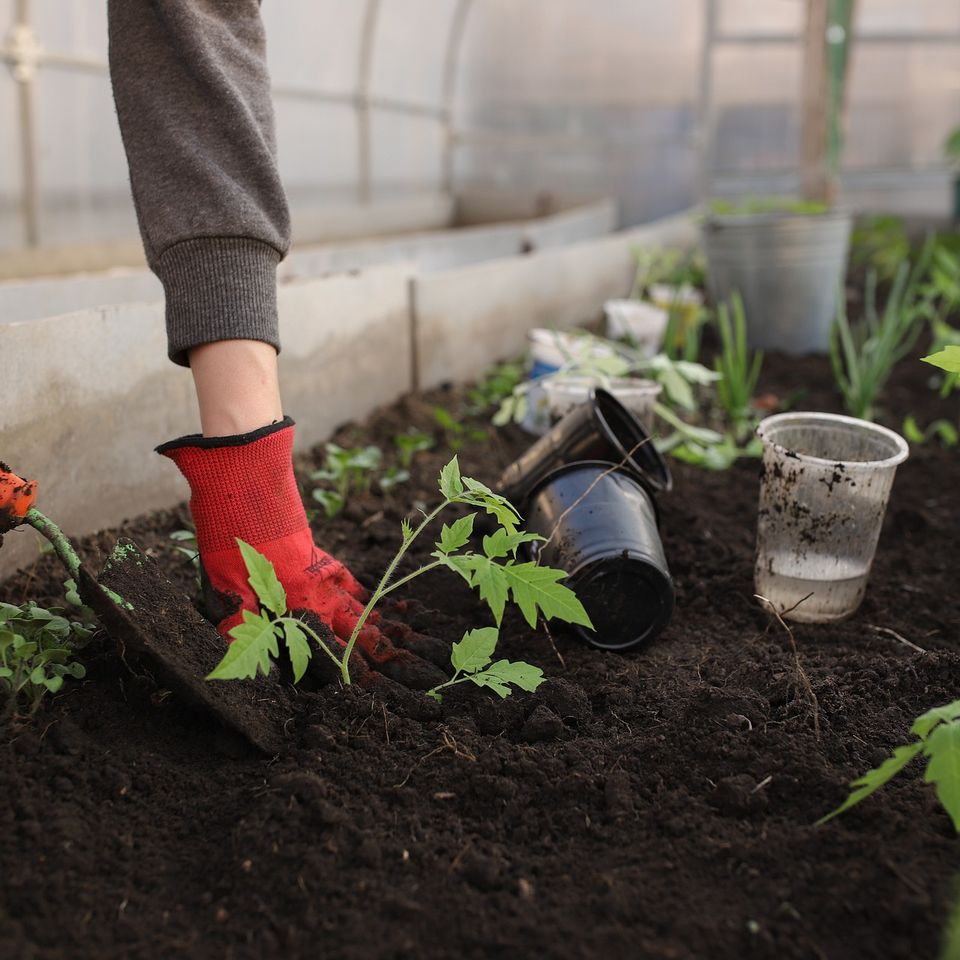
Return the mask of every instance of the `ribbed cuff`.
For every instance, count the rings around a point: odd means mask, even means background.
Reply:
[[[234,339],[260,340],[280,349],[277,312],[276,272],[281,256],[279,251],[264,242],[247,238],[198,238],[178,243],[169,248],[156,260],[154,268],[165,288],[168,356],[177,364],[188,366],[187,350],[209,342]]]

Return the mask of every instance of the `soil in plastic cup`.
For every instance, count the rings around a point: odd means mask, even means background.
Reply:
[[[605,462],[592,461],[569,464],[549,473],[532,493],[524,527],[547,539],[530,545],[530,552],[542,564],[568,572],[566,583],[575,591],[588,613],[596,630],[576,628],[582,639],[603,650],[627,651],[648,643],[668,625],[674,605],[674,592],[659,533],[657,512],[653,497],[632,475]]]
[[[635,343],[642,356],[648,359],[656,355],[661,349],[668,322],[668,312],[659,306],[635,299],[614,299],[604,302],[607,336],[616,340],[628,338]]]
[[[637,417],[607,391],[600,388],[591,388],[586,402],[574,408],[503,471],[498,482],[498,491],[524,512],[527,497],[547,474],[566,464],[587,460],[601,460],[610,463],[623,463],[625,471],[634,476],[654,494],[672,488],[672,478],[666,463]]]
[[[677,320],[675,327],[674,347],[681,348],[684,344],[688,334],[696,328],[700,311],[703,305],[703,296],[700,291],[689,285],[675,286],[667,284],[656,284],[650,287],[649,295],[654,304],[668,313],[675,313]]]
[[[755,575],[755,592],[787,619],[802,622],[829,622],[853,615],[863,599],[896,469],[908,456],[908,446],[902,437],[887,428],[851,417],[821,413],[794,412],[776,415],[761,421],[757,432],[764,446],[759,505]]]
[[[603,379],[591,377],[555,376],[544,380],[542,385],[546,396],[550,415],[553,421],[560,419],[578,405],[587,402],[590,389],[599,386],[609,391],[629,410],[636,415],[649,434],[652,430],[656,403],[662,389],[660,384],[649,380],[634,378],[609,378]]]

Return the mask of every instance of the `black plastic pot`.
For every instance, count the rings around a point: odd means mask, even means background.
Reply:
[[[669,624],[674,604],[674,591],[659,534],[657,510],[651,493],[623,468],[613,469],[609,463],[593,461],[566,465],[550,473],[531,494],[526,514],[525,530],[548,538],[543,542],[532,544],[530,552],[544,565],[567,571],[567,584],[578,595],[594,625],[595,631],[577,626],[578,633],[595,648],[627,652],[651,641]]]
[[[521,509],[534,488],[552,471],[566,464],[592,460],[624,463],[624,469],[653,494],[668,490],[673,486],[669,469],[638,418],[605,389],[592,388],[588,399],[565,416],[502,473],[499,482],[499,492]]]

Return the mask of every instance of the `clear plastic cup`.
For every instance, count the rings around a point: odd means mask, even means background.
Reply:
[[[630,299],[616,299],[606,301],[604,305],[607,334],[611,339],[620,339],[628,336],[634,340],[642,355],[648,359],[656,355],[661,349],[668,322],[668,314],[666,310],[647,302]]]
[[[542,385],[547,401],[550,417],[554,422],[566,415],[569,411],[580,404],[587,402],[590,389],[599,386],[609,391],[629,410],[635,414],[648,432],[652,431],[655,405],[662,389],[661,385],[651,380],[632,378],[606,378],[563,376],[544,378]]]
[[[785,618],[802,622],[829,622],[853,615],[863,599],[896,468],[909,455],[906,441],[890,429],[856,418],[823,413],[799,412],[776,415],[763,420],[756,431],[763,443],[763,470],[760,490],[755,577],[756,592]]]

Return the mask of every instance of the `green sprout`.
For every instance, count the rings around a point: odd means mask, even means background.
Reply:
[[[466,443],[482,441],[488,437],[486,431],[478,428],[472,427],[458,419],[447,409],[439,406],[432,409],[435,421],[445,433],[448,446],[452,451],[456,452],[463,448]]]
[[[66,619],[59,608],[46,609],[30,601],[19,606],[0,602],[0,689],[6,692],[6,702],[0,709],[0,723],[5,722],[16,713],[18,706],[24,706],[28,715],[35,713],[46,694],[58,693],[67,678],[84,679],[85,667],[74,659],[75,650],[90,637],[92,631],[89,627]],[[68,582],[68,600],[79,602],[74,585]]]
[[[325,487],[317,487],[312,492],[313,499],[320,503],[329,520],[339,514],[346,505],[352,492],[369,490],[375,471],[379,469],[382,459],[382,453],[378,447],[344,448],[332,443],[327,443],[324,467],[310,474],[313,481],[324,481],[333,485],[332,489]]]
[[[729,308],[726,303],[719,306],[717,320],[721,341],[721,351],[715,361],[715,369],[722,376],[717,385],[717,396],[731,426],[735,437],[739,439],[751,432],[755,418],[751,406],[763,361],[762,351],[755,351],[752,356],[747,345],[746,322],[742,299],[738,293],[734,293]]]
[[[404,433],[399,434],[394,437],[394,442],[398,452],[400,467],[405,470],[409,470],[417,453],[429,451],[435,444],[434,438],[422,431],[410,429]]]
[[[847,410],[853,416],[869,420],[874,418],[876,401],[896,364],[908,354],[919,336],[924,307],[918,300],[918,283],[927,270],[932,247],[929,242],[913,270],[907,263],[901,264],[895,277],[882,314],[877,311],[877,275],[872,270],[867,276],[865,292],[865,314],[861,321],[852,324],[848,319],[844,291],[839,292],[836,316],[830,332],[830,357],[835,377]]]

